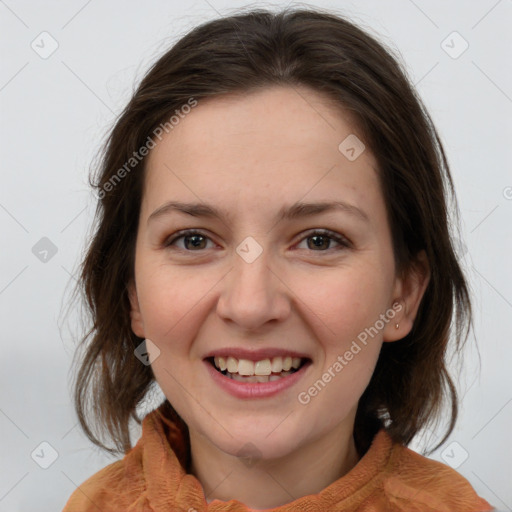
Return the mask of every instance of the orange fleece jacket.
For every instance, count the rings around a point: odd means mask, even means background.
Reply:
[[[315,512],[480,512],[493,510],[489,503],[477,495],[467,480],[450,467],[422,456],[399,444],[394,444],[385,430],[379,430],[369,449],[353,469],[317,494],[305,496],[284,505],[265,510],[275,512],[289,512],[294,511]],[[177,424],[164,417],[159,408],[145,417],[142,423],[142,434],[136,445],[122,459],[107,466],[89,478],[75,490],[65,505],[63,512],[246,512],[252,510],[237,500],[207,502],[201,484],[194,475],[185,473],[185,459],[188,449],[188,440]]]

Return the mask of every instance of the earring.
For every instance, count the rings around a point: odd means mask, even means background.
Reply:
[[[397,322],[395,325],[396,330],[397,329],[399,329],[399,325]]]

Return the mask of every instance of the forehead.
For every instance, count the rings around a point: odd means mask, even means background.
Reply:
[[[305,87],[273,87],[246,94],[228,95],[202,100],[188,114],[181,116],[179,123],[153,148],[148,156],[144,198],[145,205],[155,207],[168,200],[187,196],[188,200],[215,202],[216,198],[239,211],[275,201],[279,203],[292,203],[301,199],[343,199],[361,203],[382,203],[377,176],[377,162],[368,147],[354,160],[349,160],[339,147],[342,142],[356,137],[364,143],[363,137],[352,117],[321,95]]]

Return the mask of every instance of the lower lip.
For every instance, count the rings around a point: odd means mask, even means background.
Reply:
[[[255,398],[264,398],[273,396],[289,388],[298,382],[303,376],[307,369],[310,365],[312,361],[307,361],[298,371],[274,381],[261,383],[241,382],[230,378],[217,371],[209,361],[204,360],[206,367],[213,379],[219,386],[232,395],[238,398],[248,399]]]

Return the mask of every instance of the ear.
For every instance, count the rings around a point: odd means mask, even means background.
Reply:
[[[390,311],[395,311],[394,318],[387,314],[390,320],[386,325],[383,332],[383,341],[387,342],[396,341],[402,339],[411,331],[422,299],[430,279],[430,268],[426,254],[423,249],[416,256],[415,260],[403,277],[397,277],[395,282],[392,305]]]
[[[128,293],[131,307],[130,312],[131,324],[132,330],[136,336],[141,338],[145,338],[144,331],[144,326],[139,304],[137,293],[134,281],[132,277],[128,285]]]

